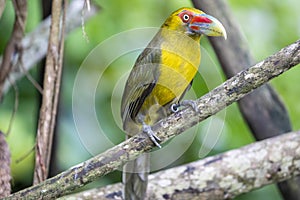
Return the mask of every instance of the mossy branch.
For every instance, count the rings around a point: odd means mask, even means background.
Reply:
[[[233,150],[184,165],[166,170],[150,175],[147,194],[147,199],[151,200],[164,199],[212,199],[216,200],[223,199],[231,199],[239,195],[272,183],[289,179],[300,174],[300,131],[299,131],[268,139],[248,145],[239,149]],[[86,191],[61,198],[65,200],[74,199],[95,199],[108,200],[121,199],[122,195],[122,184],[119,183]]]
[[[214,17],[220,20],[226,29],[228,37],[227,40],[218,40],[218,38],[210,37],[208,38],[214,50],[225,75],[230,78],[239,72],[253,65],[256,61],[252,55],[246,38],[242,31],[242,28],[238,22],[237,18],[226,0],[216,0],[212,1],[202,0],[192,0],[195,7],[207,13],[213,13]],[[291,120],[285,105],[280,96],[273,88],[271,84],[265,84],[237,102],[240,112],[246,124],[250,129],[252,134],[256,140],[261,140],[283,134],[292,130]],[[294,200],[299,200],[300,192],[300,177],[296,177],[287,181],[278,183],[277,185],[283,199]]]
[[[195,101],[198,107],[201,112],[199,114],[189,107],[170,116],[160,121],[152,127],[153,130],[163,143],[202,121],[210,116],[215,114],[232,103],[240,99],[248,93],[267,82],[271,79],[278,76],[292,67],[300,63],[300,39],[294,43],[284,48],[253,66],[239,73],[222,84],[207,94]],[[18,199],[22,198],[33,199],[40,198],[47,199],[62,196],[95,180],[95,179],[105,175],[117,169],[126,162],[135,158],[143,152],[151,150],[154,146],[150,139],[142,133],[135,136],[108,150],[45,181],[37,185],[28,188],[11,195],[6,199]]]

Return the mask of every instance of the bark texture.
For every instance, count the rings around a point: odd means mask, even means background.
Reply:
[[[11,161],[10,156],[10,151],[7,143],[5,139],[5,135],[0,131],[0,198],[6,197],[6,196],[10,195],[11,189],[11,183],[10,185],[11,179],[11,174],[10,165]]]
[[[238,102],[239,107],[242,114],[256,140],[261,140],[279,135],[291,131],[292,129],[288,113],[284,105],[279,96],[269,84],[265,84],[265,85],[256,90],[240,100]],[[211,14],[221,20],[227,31],[228,38],[226,41],[215,38],[209,38],[210,41],[215,51],[223,69],[227,77],[230,78],[240,71],[251,66],[255,61],[251,53],[246,40],[240,30],[239,24],[236,21],[227,3],[223,0],[217,0],[211,1],[203,0],[193,1],[195,6]],[[284,182],[278,184],[280,190],[285,199],[291,200],[295,200],[299,199],[300,193],[300,178],[295,178],[295,179]]]
[[[161,143],[163,143],[212,115],[213,115],[232,103],[240,99],[248,93],[294,66],[300,63],[300,39],[294,43],[286,47],[250,68],[239,73],[196,101],[195,103],[200,111],[200,113],[189,107],[171,115],[155,124],[152,128],[153,132],[161,139]],[[140,133],[101,154],[98,155],[35,186],[27,188],[12,195],[8,199],[31,198],[33,199],[38,198],[49,199],[62,196],[95,180],[95,179],[105,175],[121,167],[126,162],[134,159],[144,152],[151,150],[154,146],[151,140],[144,133]]]
[[[64,40],[65,17],[61,17],[67,11],[62,8],[63,4],[67,5],[65,1],[57,0],[53,0],[52,5],[52,13],[50,33],[48,49],[46,61],[44,80],[43,99],[40,111],[36,142],[34,180],[34,184],[36,184],[43,181],[47,179],[49,169],[52,145],[52,141],[54,132],[54,128],[56,123],[56,117],[61,78],[63,56]]]
[[[151,200],[162,199],[170,199],[174,200],[187,199],[214,200],[231,199],[239,195],[272,183],[289,179],[300,174],[300,131],[298,131],[251,144],[239,149],[233,150],[181,166],[162,171],[149,176],[149,183],[147,195],[147,199]],[[120,183],[105,187],[86,191],[61,198],[66,200],[77,199],[99,199],[104,200],[121,199],[122,195],[122,184]]]

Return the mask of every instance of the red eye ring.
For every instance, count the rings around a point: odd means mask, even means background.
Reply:
[[[188,22],[190,18],[191,17],[187,14],[184,14],[182,17],[183,22]]]
[[[187,23],[190,21],[191,21],[192,17],[192,13],[188,12],[189,11],[186,11],[182,12],[178,15],[182,21],[182,22]]]

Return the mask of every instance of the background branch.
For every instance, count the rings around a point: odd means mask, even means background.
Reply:
[[[11,174],[10,165],[11,161],[10,156],[10,151],[8,145],[6,141],[5,135],[0,131],[0,199],[9,195],[11,191],[11,183],[10,185],[11,179]]]
[[[228,32],[228,36],[227,40],[219,40],[216,38],[210,37],[208,38],[212,45],[227,77],[230,78],[239,72],[247,68],[256,63],[251,53],[246,40],[240,30],[241,29],[235,19],[237,18],[232,15],[232,12],[224,0],[220,0],[210,1],[200,0],[198,1],[193,1],[195,6],[210,13],[214,13],[215,16],[222,21]],[[238,102],[242,114],[256,139],[259,140],[265,139],[269,137],[273,137],[282,133],[291,131],[291,127],[288,114],[286,109],[278,95],[269,84],[265,84],[265,85],[256,90],[239,101]],[[256,114],[260,112],[260,116]]]
[[[300,39],[294,43],[286,47],[250,68],[239,73],[196,101],[195,102],[201,112],[197,113],[189,107],[170,116],[162,120],[153,126],[152,129],[157,136],[161,139],[163,143],[186,130],[201,121],[216,113],[232,103],[240,99],[251,91],[296,65],[300,63]],[[153,148],[153,144],[148,137],[141,133],[127,140],[103,153],[73,167],[35,186],[27,188],[12,195],[6,199],[31,198],[41,198],[48,199],[64,195],[88,183],[117,169],[126,162],[135,158],[142,153]]]
[[[15,19],[13,28],[11,36],[5,48],[2,63],[0,63],[0,102],[3,96],[3,89],[5,81],[10,81],[9,76],[14,64],[13,59],[16,59],[15,62],[20,62],[22,55],[22,48],[21,41],[24,34],[27,16],[27,0],[22,1],[12,0],[13,5],[15,14]],[[11,183],[10,185],[11,178],[11,174],[10,163],[11,161],[9,148],[6,142],[5,136],[0,130],[0,197],[4,197],[9,195],[11,191]],[[5,7],[5,2],[0,0],[0,18],[1,18],[3,11]],[[7,135],[9,134],[11,126],[11,122],[7,131]],[[18,53],[19,57],[15,58],[15,54]],[[15,111],[13,111],[14,116]]]
[[[27,0],[21,1],[12,1],[15,12],[15,20],[13,29],[9,41],[8,41],[2,57],[0,55],[0,97],[6,93],[12,85],[16,91],[16,95],[18,95],[18,91],[16,87],[15,81],[19,78],[25,75],[28,78],[32,78],[29,73],[28,70],[36,65],[35,64],[46,55],[50,29],[50,17],[42,22],[40,24],[33,32],[24,37],[25,24],[27,16]],[[84,2],[80,0],[74,0],[68,8],[67,31],[70,32],[81,25],[85,25],[82,23],[95,14],[99,10],[95,4],[91,4],[91,9],[83,15],[81,14],[84,7]],[[2,188],[4,192],[1,196],[10,194],[10,175],[8,169],[3,166],[11,166],[4,162],[5,152],[1,152],[0,155],[2,162],[0,163],[3,167],[0,174],[2,174],[0,179],[0,193],[2,194]],[[5,135],[7,136],[12,126],[13,117],[16,112],[16,106],[18,103],[18,98],[16,98],[14,110],[10,121],[8,130]],[[5,0],[0,0],[0,19],[6,4]],[[62,56],[58,56],[58,64],[62,63]],[[47,169],[44,167],[39,169],[47,174]],[[57,96],[53,98],[54,104],[57,104]],[[62,36],[60,47],[62,47],[64,38]],[[54,84],[57,91],[59,84]],[[56,77],[60,77],[60,71]],[[51,126],[54,127],[53,119]],[[39,140],[45,142],[46,139]],[[18,185],[19,181],[16,181],[16,185]],[[15,189],[20,186],[14,186]],[[5,179],[6,183],[2,183]],[[57,50],[62,49],[64,48],[58,48]],[[55,117],[55,112],[52,113]],[[66,7],[69,4],[65,4]],[[19,137],[18,140],[22,140]],[[55,83],[61,82],[59,81]]]
[[[224,199],[231,199],[239,195],[275,182],[283,181],[300,174],[300,131],[257,142],[238,149],[233,150],[181,166],[158,172],[149,176],[149,182],[147,194],[149,200],[164,199],[201,199],[206,200],[211,199],[215,200]],[[66,200],[71,199],[105,199],[110,200],[122,198],[122,184],[118,183],[100,188],[85,191],[61,198]]]
[[[16,61],[12,60],[17,58],[17,62],[21,63],[20,62],[22,55],[22,47],[21,42],[24,34],[27,16],[27,0],[20,1],[16,0],[12,0],[13,4],[15,13],[15,20],[13,28],[13,31],[5,49],[2,62],[0,66],[0,100],[2,100],[4,83],[8,80],[8,76],[14,65],[13,61],[16,62]],[[17,52],[19,56],[14,56]]]
[[[261,140],[291,131],[292,129],[288,113],[284,105],[279,96],[269,84],[266,84],[239,101],[238,102],[239,107],[242,114],[256,140]],[[252,56],[246,40],[241,32],[241,29],[227,3],[223,0],[205,1],[207,0],[192,0],[195,6],[209,13],[213,13],[215,17],[221,20],[227,31],[228,36],[228,40],[219,40],[209,36],[209,40],[213,47],[224,71],[227,77],[230,78],[240,71],[249,67],[256,61]],[[278,184],[280,190],[285,199],[291,200],[295,200],[299,199],[300,193],[300,178],[297,178]]]
[[[5,0],[0,0],[0,19],[1,19],[5,6]]]
[[[58,0],[53,0],[52,5],[52,9],[51,24],[50,33],[46,63],[44,79],[43,99],[41,107],[37,132],[37,137],[35,156],[34,184],[40,183],[46,179],[48,175],[51,153],[53,134],[56,121],[57,106],[60,87],[62,67],[63,56],[64,40],[65,17],[61,17],[61,15],[65,16],[66,8],[66,2]],[[64,3],[64,9],[62,8]]]
[[[45,57],[47,50],[48,45],[49,33],[51,17],[46,18],[33,32],[27,34],[22,40],[22,47],[23,51],[22,60],[22,68],[18,62],[14,68],[14,70],[10,72],[10,78],[12,82],[17,82],[15,81],[24,76],[25,72],[29,70],[35,66],[35,64]],[[81,26],[83,20],[80,18],[82,10],[84,6],[84,1],[80,0],[73,0],[70,4],[67,9],[66,18],[66,34],[70,33],[74,29]],[[99,9],[98,7],[91,3],[91,10],[84,15],[83,14],[84,21],[95,15]],[[9,81],[6,79],[3,88],[3,93],[6,93],[9,89],[11,85]],[[3,57],[0,57],[0,63],[4,62],[3,61]],[[19,53],[15,52],[17,57]]]

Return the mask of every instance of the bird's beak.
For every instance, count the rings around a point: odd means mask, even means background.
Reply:
[[[209,15],[202,13],[204,14],[198,14],[193,17],[189,25],[190,30],[197,33],[202,34],[209,36],[223,36],[226,40],[227,36],[226,31],[224,27],[219,20]]]

